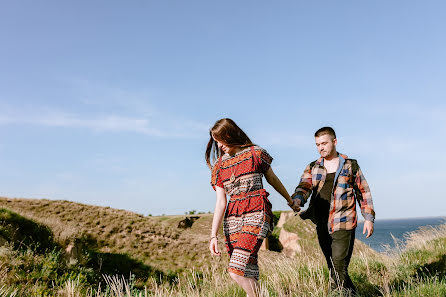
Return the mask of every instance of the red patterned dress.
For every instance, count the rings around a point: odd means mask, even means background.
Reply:
[[[226,208],[224,219],[224,230],[226,245],[230,258],[228,270],[230,272],[247,277],[259,278],[258,257],[258,252],[264,239],[271,230],[272,217],[271,204],[267,198],[269,195],[263,187],[262,178],[269,168],[273,158],[263,149],[257,146],[252,146],[246,148],[232,156],[225,154],[217,161],[213,168],[211,183],[214,189],[217,186],[224,188],[230,199]]]

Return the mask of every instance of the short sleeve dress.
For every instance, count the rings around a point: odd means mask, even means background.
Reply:
[[[244,149],[232,156],[225,154],[215,164],[212,171],[211,184],[215,190],[217,186],[225,189],[226,194],[230,196],[228,204],[226,208],[224,219],[224,231],[226,247],[230,257],[228,271],[240,275],[247,277],[259,278],[258,253],[264,239],[271,230],[272,218],[271,204],[267,198],[269,195],[263,187],[262,179],[264,174],[267,172],[273,159],[266,151],[258,146],[251,146]]]

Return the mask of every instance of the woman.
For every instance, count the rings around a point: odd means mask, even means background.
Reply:
[[[271,230],[272,218],[271,204],[267,198],[269,194],[263,189],[262,179],[264,175],[269,184],[287,200],[289,206],[295,211],[300,211],[298,204],[293,201],[284,187],[273,171],[270,165],[273,159],[265,150],[253,144],[249,138],[236,124],[233,120],[226,118],[217,121],[210,131],[210,138],[205,155],[208,166],[212,169],[211,184],[216,192],[217,199],[213,219],[209,249],[213,255],[221,255],[218,246],[218,233],[224,214],[224,230],[226,245],[230,258],[228,271],[232,279],[244,289],[248,297],[258,296],[258,284],[259,272],[257,260],[258,251],[264,239]],[[230,201],[226,207],[226,195],[230,195]],[[215,164],[211,165],[211,154]]]

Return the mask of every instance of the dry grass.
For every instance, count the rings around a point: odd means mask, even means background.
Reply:
[[[443,224],[437,227],[427,226],[422,227],[416,232],[408,233],[406,237],[406,243],[405,250],[416,249],[422,249],[431,247],[431,242],[436,239],[446,237],[446,224]]]
[[[5,297],[13,297],[17,296],[17,291],[16,289],[12,289],[6,284],[6,280],[8,277],[8,270],[10,270],[6,267],[5,267],[4,263],[0,263],[0,296]],[[3,247],[0,247],[0,249],[3,249]]]

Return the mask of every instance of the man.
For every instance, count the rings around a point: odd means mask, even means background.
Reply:
[[[302,207],[311,195],[310,207],[300,215],[304,219],[310,219],[315,223],[320,246],[326,259],[332,279],[332,289],[341,287],[351,291],[355,295],[356,290],[348,274],[348,267],[353,249],[355,237],[355,229],[357,225],[356,200],[360,203],[361,212],[365,220],[363,234],[367,233],[367,238],[373,234],[373,225],[375,214],[369,187],[356,161],[338,153],[336,149],[337,141],[335,131],[330,127],[323,127],[315,133],[316,146],[321,157],[307,166],[292,197],[296,204]]]

